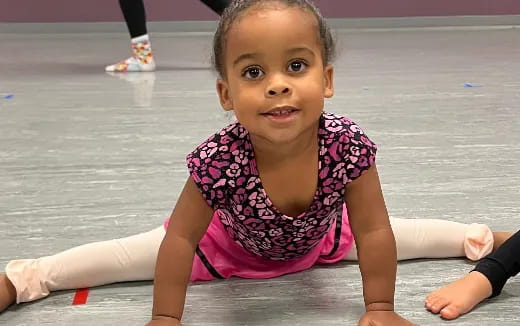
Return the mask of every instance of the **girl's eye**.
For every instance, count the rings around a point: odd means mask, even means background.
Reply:
[[[307,66],[308,65],[304,62],[300,60],[297,60],[290,63],[288,68],[290,72],[301,72],[305,70]]]
[[[248,79],[257,79],[263,76],[264,73],[263,72],[260,68],[256,67],[250,67],[245,70],[242,75]]]

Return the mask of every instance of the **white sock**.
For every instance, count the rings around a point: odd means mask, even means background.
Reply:
[[[106,67],[105,70],[111,72],[143,72],[154,71],[156,66],[154,60],[150,42],[148,34],[145,34],[138,37],[131,39],[132,48],[133,54],[131,57],[124,60],[120,62]]]

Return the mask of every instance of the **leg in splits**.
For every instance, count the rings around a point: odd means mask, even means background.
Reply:
[[[156,260],[158,251],[165,234],[165,230],[162,226],[151,231],[124,238],[87,244],[67,250],[57,254],[36,259],[24,259],[11,261],[6,267],[6,274],[0,274],[0,312],[4,310],[12,303],[28,302],[45,297],[52,291],[90,287],[119,282],[146,280],[152,280],[154,276]]]

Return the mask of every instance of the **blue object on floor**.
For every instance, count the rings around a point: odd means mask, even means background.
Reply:
[[[469,83],[465,83],[464,86],[466,88],[475,88],[482,87],[482,85],[477,85]]]
[[[15,96],[12,94],[8,94],[4,96],[4,99],[11,99]]]

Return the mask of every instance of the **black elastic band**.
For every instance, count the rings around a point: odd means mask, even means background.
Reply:
[[[331,256],[335,254],[339,247],[340,242],[341,238],[342,230],[342,217],[343,213],[342,211],[337,219],[336,217],[336,224],[334,240],[334,244],[333,248],[329,254],[325,256],[327,257]]]
[[[199,246],[197,246],[196,251],[197,256],[198,256],[204,265],[212,275],[214,277],[218,279],[223,279],[225,278],[221,276],[211,264],[207,258],[204,254],[200,249]]]

